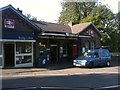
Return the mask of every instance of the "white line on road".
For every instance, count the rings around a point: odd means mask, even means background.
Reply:
[[[115,88],[120,87],[120,85],[113,85],[115,86],[110,86],[98,88],[96,89],[104,89]]]

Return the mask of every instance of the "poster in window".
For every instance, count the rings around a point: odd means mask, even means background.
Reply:
[[[11,19],[5,19],[4,22],[5,28],[9,28],[14,29],[15,27],[15,20]]]

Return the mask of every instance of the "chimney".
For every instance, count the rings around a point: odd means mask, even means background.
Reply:
[[[17,10],[21,13],[22,13],[22,9],[21,11],[18,7]]]

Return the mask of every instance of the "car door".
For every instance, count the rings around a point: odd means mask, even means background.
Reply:
[[[108,53],[106,50],[101,50],[103,51],[98,53],[100,53],[100,63],[101,65],[105,65],[108,60],[109,60]]]
[[[100,62],[99,53],[97,52],[95,52],[93,58],[94,56],[94,65],[97,66],[101,63]]]

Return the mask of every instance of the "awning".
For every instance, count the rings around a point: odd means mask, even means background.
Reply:
[[[69,33],[64,34],[52,33],[42,33],[42,34],[38,36],[42,37],[43,36],[47,38],[47,37],[52,36],[57,37],[61,37],[74,38],[91,38],[91,36],[89,35],[84,35],[72,34],[67,34]]]
[[[0,39],[0,42],[36,42],[36,40],[23,40],[11,39]]]

